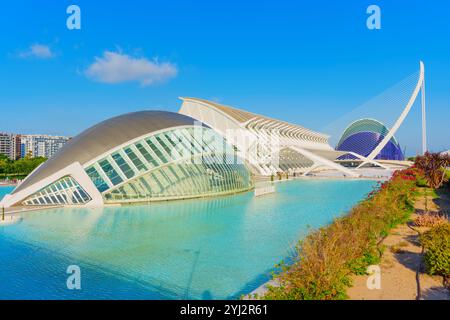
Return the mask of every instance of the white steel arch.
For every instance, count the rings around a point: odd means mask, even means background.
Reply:
[[[425,118],[425,96],[424,89],[425,91],[424,79],[424,75],[425,71],[424,67],[424,63],[420,60],[420,69],[419,78],[415,88],[406,106],[402,112],[397,120],[384,138],[371,153],[367,156],[367,160],[363,161],[358,167],[359,168],[371,161],[375,160],[374,159],[381,151],[394,135],[402,124],[406,117],[409,113],[412,106],[416,100],[419,93],[422,89],[422,117],[423,149],[426,150],[426,138],[425,131],[426,129],[424,124]]]

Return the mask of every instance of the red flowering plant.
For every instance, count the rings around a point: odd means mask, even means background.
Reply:
[[[417,171],[413,168],[407,168],[409,169],[398,170],[394,171],[393,176],[392,174],[391,181],[392,181],[399,178],[400,179],[404,180],[415,181],[417,180],[417,175],[416,177]]]

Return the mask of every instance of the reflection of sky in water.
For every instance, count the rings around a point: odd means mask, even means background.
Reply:
[[[0,259],[3,265],[0,275],[0,297],[60,298],[228,298],[237,297],[254,289],[267,280],[273,266],[292,252],[293,243],[307,232],[308,226],[317,227],[328,223],[367,194],[375,182],[369,181],[335,181],[307,180],[277,184],[277,193],[256,198],[250,193],[212,199],[191,200],[99,209],[60,209],[28,213],[21,224],[0,228]],[[66,277],[65,270],[70,263],[80,265],[82,270],[82,291],[76,292],[67,290],[65,286]]]

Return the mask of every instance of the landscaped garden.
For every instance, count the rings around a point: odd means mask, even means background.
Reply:
[[[21,179],[25,177],[33,171],[33,170],[48,159],[41,157],[26,157],[22,159],[16,160],[11,160],[6,156],[0,153],[0,179]]]
[[[394,227],[408,222],[419,230],[426,272],[442,277],[444,286],[449,286],[450,264],[450,225],[446,211],[437,212],[426,210],[415,215],[415,220],[411,221],[415,200],[431,194],[438,198],[438,193],[449,192],[447,182],[450,173],[445,169],[450,165],[449,155],[426,153],[425,155],[416,157],[414,167],[395,172],[389,181],[381,183],[345,216],[337,219],[330,225],[314,231],[297,244],[294,261],[288,264],[280,263],[280,272],[273,276],[275,285],[268,286],[268,292],[257,298],[270,299],[347,299],[347,289],[352,286],[352,276],[366,274],[367,266],[379,264],[385,248],[381,243]]]

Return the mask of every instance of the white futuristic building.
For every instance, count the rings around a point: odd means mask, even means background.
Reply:
[[[23,206],[50,206],[67,205],[100,206],[107,204],[123,204],[222,195],[240,192],[252,189],[257,178],[282,174],[307,174],[314,170],[325,169],[336,170],[349,177],[360,177],[361,171],[344,167],[337,160],[346,154],[360,162],[358,168],[367,164],[389,169],[386,165],[379,163],[377,156],[384,150],[389,149],[395,134],[408,114],[420,91],[422,98],[423,151],[426,151],[425,100],[424,66],[421,61],[418,81],[406,106],[390,130],[376,122],[377,130],[370,130],[369,134],[377,133],[376,141],[365,154],[352,147],[357,141],[366,139],[366,135],[359,134],[351,139],[351,149],[334,150],[329,144],[327,135],[300,126],[202,99],[181,97],[182,105],[178,113],[155,111],[134,112],[106,120],[88,129],[69,141],[60,151],[30,174],[14,191],[0,202],[0,207]],[[370,124],[374,127],[374,121],[357,121],[365,128]],[[359,124],[350,128],[360,128]]]
[[[357,154],[367,157],[378,144],[382,141],[389,130],[385,125],[376,119],[364,118],[353,122],[345,129],[336,147],[336,150],[343,151],[351,151]],[[395,160],[402,161],[405,159],[399,143],[394,136],[393,136],[380,152],[379,154],[375,156],[374,160]],[[357,159],[355,156],[348,154],[339,158],[340,160],[347,159]]]
[[[200,197],[234,193],[248,190],[253,187],[250,173],[243,162],[237,158],[235,150],[228,144],[214,130],[190,117],[175,113],[159,111],[144,111],[131,113],[106,120],[86,130],[71,140],[54,156],[35,170],[9,195],[2,200],[0,206],[49,206],[68,205],[101,206],[105,204],[143,202]]]
[[[320,167],[330,168],[340,171],[345,175],[356,177],[358,174],[334,162],[334,160],[347,152],[335,151],[328,143],[328,135],[311,130],[304,127],[237,109],[206,100],[194,98],[181,98],[183,102],[179,113],[198,119],[220,133],[227,141],[235,146],[240,157],[246,160],[254,174],[266,176],[282,173],[300,173],[305,174]]]

